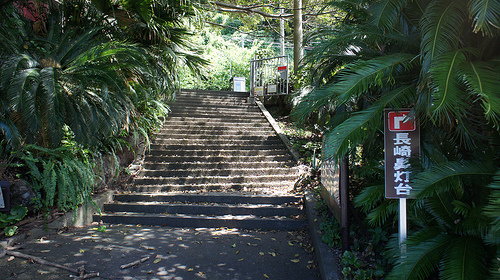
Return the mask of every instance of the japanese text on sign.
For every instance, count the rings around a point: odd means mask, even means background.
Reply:
[[[419,130],[417,125],[413,118],[409,116],[410,111],[392,111],[386,108],[385,115],[385,154],[386,162],[385,172],[386,198],[405,198],[411,195],[411,187],[409,166],[408,161],[412,156],[416,156],[419,152]]]

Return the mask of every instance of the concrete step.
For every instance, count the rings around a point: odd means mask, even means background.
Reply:
[[[262,141],[270,139],[279,139],[278,135],[271,133],[267,133],[263,135],[248,135],[244,134],[240,135],[220,134],[174,134],[176,133],[169,134],[165,133],[156,135],[157,138],[164,139],[198,139],[202,140],[203,139],[216,140],[220,139],[227,140],[254,140],[252,141],[258,140]]]
[[[103,208],[105,212],[117,212],[140,213],[173,214],[212,216],[235,215],[251,215],[261,217],[283,217],[298,216],[302,214],[302,210],[296,207],[258,204],[250,205],[230,205],[212,204],[208,205],[196,204],[175,204],[156,202],[123,202],[119,203],[106,203]]]
[[[219,123],[213,123],[209,124],[205,122],[193,122],[195,123],[177,124],[170,124],[170,123],[163,128],[158,131],[163,132],[173,130],[200,130],[223,131],[225,130],[230,131],[247,130],[254,129],[258,131],[261,130],[268,130],[273,128],[267,123],[251,123],[249,124],[243,123],[235,125],[231,124],[232,125],[223,126]]]
[[[278,175],[270,175],[226,176],[212,176],[180,177],[151,177],[139,176],[134,179],[134,184],[141,185],[181,185],[183,184],[188,185],[211,184],[238,184],[245,183],[249,184],[256,183],[267,183],[292,182],[298,177],[294,174],[282,174]]]
[[[156,145],[160,146],[164,145],[169,146],[176,147],[180,149],[184,146],[189,147],[193,146],[194,147],[206,146],[208,148],[212,146],[218,147],[222,149],[230,147],[242,147],[250,145],[253,149],[257,149],[261,146],[272,146],[281,145],[284,143],[277,137],[275,138],[271,138],[256,140],[250,140],[228,139],[176,139],[158,138],[152,139],[152,145]]]
[[[194,170],[202,168],[211,169],[231,169],[248,168],[246,169],[255,168],[275,168],[292,167],[294,163],[290,163],[281,161],[272,161],[268,162],[175,162],[169,163],[145,162],[143,166],[144,169],[157,170],[175,170],[179,169],[184,170]]]
[[[169,115],[169,119],[182,118],[187,118],[208,119],[212,119],[219,120],[227,122],[235,122],[237,121],[246,123],[247,121],[254,122],[260,121],[261,122],[266,121],[262,119],[263,115],[255,114],[254,113],[250,114],[238,114],[211,112],[171,112]]]
[[[279,205],[295,205],[302,202],[302,197],[293,195],[258,195],[235,193],[210,193],[202,194],[198,193],[194,194],[184,193],[180,194],[180,193],[134,193],[130,194],[118,194],[114,195],[114,201],[123,202],[157,202],[180,203],[205,203],[228,204],[256,204]]]
[[[206,149],[196,150],[155,150],[151,149],[148,154],[152,156],[173,156],[194,157],[192,156],[201,157],[219,157],[238,156],[242,157],[253,156],[284,156],[288,155],[288,150],[282,149],[276,148],[278,149],[244,150],[233,149],[231,150],[216,150],[218,149],[210,150]]]
[[[242,183],[209,183],[187,184],[160,184],[162,183],[155,184],[135,184],[131,191],[140,193],[147,192],[145,193],[183,192],[228,192],[241,191],[265,194],[276,191],[282,192],[284,189],[287,190],[294,186],[294,182],[285,182],[282,181],[278,182],[264,182]]]
[[[176,144],[169,144],[169,141],[165,140],[166,144],[157,144],[156,141],[150,147],[151,150],[181,150],[185,151],[196,150],[217,150],[229,150],[240,149],[244,150],[259,149],[273,150],[278,149],[285,149],[280,142],[274,141],[225,141],[222,143],[217,143],[221,141],[216,141],[212,140],[202,141],[198,140],[194,141],[187,139],[182,140],[176,140],[174,143]]]
[[[171,155],[163,155],[165,156],[157,155],[158,156],[151,155],[147,156],[145,160],[147,162],[167,163],[168,162],[214,162],[218,163],[221,162],[265,162],[276,161],[289,162],[293,160],[292,156],[288,154],[272,155],[244,156],[239,155],[227,156],[215,156],[211,155],[201,156],[187,156],[178,154],[180,155],[173,156]]]
[[[224,136],[236,138],[239,136],[272,136],[277,137],[276,133],[270,129],[265,128],[249,129],[245,130],[241,129],[239,131],[234,129],[221,129],[217,130],[209,129],[204,129],[203,127],[199,127],[199,129],[192,128],[190,129],[183,129],[161,130],[154,136],[158,138],[167,137],[176,137],[184,135],[204,136],[212,136],[210,137],[219,136]]]
[[[224,104],[217,101],[221,100],[215,100],[218,102],[210,103],[205,103],[198,100],[179,100],[179,99],[174,102],[176,103],[171,104],[172,110],[205,110],[228,111],[246,111],[262,113],[259,109],[255,104],[243,103],[237,103],[239,104],[234,103]]]
[[[219,98],[199,97],[187,97],[179,96],[174,103],[170,103],[171,107],[175,107],[178,103],[181,106],[185,104],[193,104],[207,106],[213,106],[220,105],[230,107],[236,107],[240,106],[245,107],[255,106],[248,103],[246,99],[242,99],[237,97],[223,97]]]
[[[121,213],[107,214],[100,216],[94,216],[95,221],[102,221],[106,223],[115,223],[136,225],[140,224],[145,225],[179,227],[204,228],[217,228],[221,227],[245,229],[278,230],[293,230],[302,228],[307,226],[307,222],[302,219],[276,218],[264,218],[248,215],[230,215],[210,217],[206,217],[187,215],[144,214],[140,213]]]
[[[222,133],[229,134],[240,135],[248,133],[260,133],[258,134],[265,133],[274,132],[270,126],[248,127],[235,126],[231,127],[223,127],[215,126],[211,127],[205,126],[169,126],[169,127],[158,130],[157,135],[167,135],[171,133],[175,134],[182,133],[186,134],[190,133],[211,134],[218,134]]]
[[[180,170],[178,169],[174,170],[162,169],[142,169],[140,175],[140,176],[145,177],[183,177],[214,176],[254,176],[275,175],[296,174],[298,170],[291,168],[279,168],[277,167],[272,169],[268,168],[255,168],[239,169],[235,168],[229,169],[209,169],[205,168],[199,169]]]
[[[236,117],[258,118],[262,117],[262,113],[253,111],[251,112],[247,110],[217,110],[213,109],[209,110],[207,109],[193,110],[189,108],[185,109],[183,108],[181,109],[177,109],[170,112],[169,116],[173,117],[184,116],[198,116],[202,118],[209,117]]]
[[[171,124],[177,125],[179,124],[202,125],[207,125],[211,126],[216,125],[221,125],[224,127],[229,125],[240,124],[240,123],[247,124],[254,124],[256,123],[270,125],[265,119],[260,117],[258,118],[249,118],[242,116],[230,116],[216,117],[208,116],[204,117],[200,116],[169,116],[165,125],[167,126]]]

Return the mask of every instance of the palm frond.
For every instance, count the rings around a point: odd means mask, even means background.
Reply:
[[[21,144],[21,136],[17,128],[13,122],[10,119],[6,118],[2,118],[0,115],[0,131],[3,135],[8,144],[13,147],[16,148]]]
[[[391,271],[385,279],[391,280],[408,279],[408,280],[419,279],[426,279],[438,269],[442,257],[450,245],[453,241],[452,236],[442,235],[437,235],[433,237],[416,235],[408,237],[406,244],[408,245],[406,253],[402,258],[398,259],[398,263]]]
[[[488,267],[485,261],[486,254],[485,253],[485,247],[482,240],[479,238],[471,236],[462,236],[454,239],[451,243],[442,260],[442,268],[440,272],[441,279],[448,280],[475,279],[479,280],[487,278]]]
[[[494,230],[499,237],[500,235],[500,171],[497,171],[494,177],[493,181],[489,186],[492,190],[491,194],[489,198],[489,203],[485,208],[485,212],[492,220],[492,226],[493,232]]]
[[[497,78],[498,74],[494,66],[487,62],[476,61],[472,62],[465,62],[460,67],[461,72],[464,73],[464,83],[468,88],[471,94],[480,97],[483,104],[484,114],[487,120],[491,122],[498,129],[500,129],[499,125],[500,119],[500,96],[498,93],[498,89],[500,86],[500,82]]]
[[[393,217],[394,217],[398,214],[399,208],[397,201],[388,199],[384,199],[381,203],[374,208],[367,214],[367,218],[370,225],[379,226],[384,225],[387,221],[391,221]],[[382,198],[384,198],[385,190],[383,188]]]
[[[488,35],[498,34],[500,27],[500,1],[484,0],[470,0],[469,3],[470,11],[474,24],[474,32],[478,32],[480,31]]]
[[[493,165],[488,163],[482,162],[458,161],[446,161],[432,166],[430,170],[419,173],[414,178],[412,186],[414,189],[414,194],[418,197],[431,197],[440,193],[444,193],[457,188],[457,180],[458,180],[468,177],[475,177],[479,178],[492,177],[498,169]]]
[[[389,30],[393,28],[399,18],[400,12],[404,8],[408,1],[408,0],[382,0],[378,1],[370,6],[370,10],[373,14],[371,23],[376,26],[385,30]]]
[[[399,104],[399,109],[402,103],[403,104],[408,101],[414,92],[414,88],[413,85],[409,85],[398,88],[384,96],[367,109],[360,112],[355,113],[349,118],[341,124],[337,126],[330,132],[326,134],[325,141],[325,146],[323,152],[324,159],[333,159],[340,160],[349,150],[353,149],[365,140],[371,137],[372,134],[380,130],[382,123],[382,111],[390,104]]]
[[[435,121],[446,123],[453,123],[456,117],[461,117],[462,113],[467,106],[463,99],[464,99],[463,92],[459,87],[460,76],[459,78],[458,73],[459,65],[465,61],[465,54],[460,50],[444,53],[437,55],[429,70],[431,74],[432,80],[431,86],[433,90],[432,95],[434,97],[433,104],[431,108],[432,116]]]
[[[467,17],[466,10],[466,5],[461,1],[448,0],[444,1],[432,1],[427,7],[423,17],[421,20],[421,32],[422,36],[421,41],[422,69],[424,75],[430,67],[431,63],[439,54],[449,52],[458,48],[459,40],[462,33],[463,26]]]

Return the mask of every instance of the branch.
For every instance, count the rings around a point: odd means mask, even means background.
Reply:
[[[120,266],[121,269],[124,269],[135,266],[150,259],[150,256],[145,256],[147,257],[144,257],[140,259],[130,263],[126,264]]]
[[[244,34],[257,38],[259,37],[266,38],[270,36],[256,35],[252,34],[241,30],[235,27],[221,24],[216,23],[207,21],[202,21],[205,23],[216,26],[224,28],[229,28],[241,33]]]
[[[293,17],[293,14],[269,14],[258,9],[256,8],[263,7],[262,5],[243,6],[230,4],[222,2],[216,1],[215,1],[210,2],[215,6],[216,6],[218,11],[235,13],[235,12],[251,14],[252,13],[258,14],[264,17],[269,18],[288,18]]]
[[[51,266],[69,271],[78,274],[80,274],[81,271],[77,269],[71,268],[66,266],[51,262],[45,260],[34,256],[18,252],[12,251],[7,251],[6,254],[12,256],[29,260],[33,260],[33,261],[43,265],[46,265]]]
[[[263,7],[272,7],[277,8],[273,4],[263,5],[259,5],[257,4],[249,6],[235,5],[217,1],[211,1],[210,3],[214,5],[218,11],[222,12],[237,13],[245,13],[250,14],[255,13],[267,18],[273,18],[277,19],[284,18],[293,18],[294,15],[289,13],[279,14],[270,14],[257,9]],[[315,16],[329,14],[334,11],[326,11],[328,12],[312,13],[308,13],[302,15],[304,16]],[[305,10],[305,8],[301,8],[301,10]]]

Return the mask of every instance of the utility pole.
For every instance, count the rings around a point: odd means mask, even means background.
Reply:
[[[284,23],[284,19],[282,16],[280,19],[280,42],[281,56],[284,56],[285,54],[285,38]],[[284,12],[284,8],[280,8],[280,15],[283,16]]]
[[[294,71],[297,71],[299,64],[299,63],[303,56],[303,50],[302,43],[303,39],[302,18],[302,0],[294,0],[294,21],[293,19],[294,27]]]

